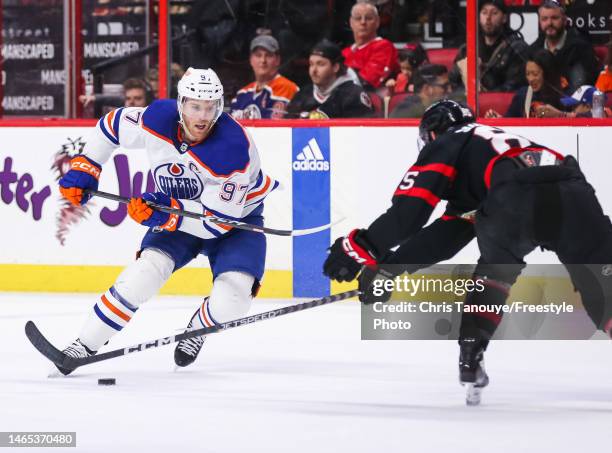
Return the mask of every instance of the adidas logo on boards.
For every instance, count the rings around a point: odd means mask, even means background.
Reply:
[[[294,171],[329,171],[330,165],[328,161],[326,161],[316,140],[313,137],[298,155],[292,165]]]

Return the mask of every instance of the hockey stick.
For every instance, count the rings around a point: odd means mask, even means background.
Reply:
[[[334,222],[312,228],[295,230],[287,230],[275,229],[243,222],[214,216],[206,215],[168,207],[151,202],[147,202],[148,205],[157,210],[168,213],[196,219],[205,219],[216,224],[230,226],[239,229],[267,234],[283,236],[301,236],[313,234],[330,228],[345,219],[341,218]],[[85,189],[85,192],[100,197],[127,204],[130,200],[130,198],[101,191]]]
[[[25,332],[27,337],[36,349],[55,364],[63,368],[73,370],[82,366],[149,349],[177,342],[191,338],[210,334],[229,329],[273,318],[295,312],[352,298],[359,294],[359,290],[353,290],[294,305],[280,308],[231,321],[210,327],[201,328],[158,339],[84,358],[74,358],[66,355],[50,343],[39,330],[33,321],[28,321],[25,326]]]

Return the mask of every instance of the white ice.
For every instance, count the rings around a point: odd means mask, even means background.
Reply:
[[[253,324],[210,336],[198,361],[190,367],[173,373],[172,345],[77,369],[72,377],[52,379],[45,377],[52,365],[29,344],[23,332],[25,322],[31,318],[54,344],[62,347],[75,338],[83,318],[95,301],[95,296],[21,294],[0,295],[0,431],[77,431],[77,448],[63,451],[102,452],[335,452],[469,452],[567,452],[609,450],[612,425],[612,343],[605,341],[495,342],[485,356],[491,380],[480,407],[466,407],[456,374],[457,346],[454,342],[398,341],[360,341],[360,311],[356,302],[341,302]],[[184,325],[199,302],[195,297],[160,297],[142,307],[131,324],[106,347],[112,349],[168,335]],[[281,301],[256,300],[253,313],[280,307]],[[98,377],[116,377],[116,387],[97,386]]]

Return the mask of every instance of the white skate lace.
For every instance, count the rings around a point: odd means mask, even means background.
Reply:
[[[75,340],[75,341],[63,350],[62,352],[67,355],[74,358],[80,358],[92,356],[85,347],[79,340]]]
[[[187,354],[193,357],[197,356],[204,342],[205,338],[203,335],[199,337],[194,337],[189,339],[183,340],[179,343],[178,348]]]

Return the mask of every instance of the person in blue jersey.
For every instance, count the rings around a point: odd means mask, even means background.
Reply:
[[[281,62],[279,42],[271,35],[260,35],[251,40],[249,62],[253,72],[255,80],[240,89],[232,100],[230,106],[230,114],[237,119],[282,119],[285,115],[288,104],[299,90],[298,86],[294,82],[279,74],[279,69]]]
[[[96,190],[103,166],[116,148],[146,150],[156,185],[155,191],[130,199],[127,212],[132,219],[148,228],[141,243],[137,260],[128,265],[113,284],[94,305],[77,338],[63,352],[75,358],[93,355],[129,322],[142,304],[155,295],[172,274],[200,254],[208,256],[213,276],[212,290],[188,321],[187,329],[208,327],[244,316],[257,293],[264,272],[266,240],[263,234],[220,226],[209,221],[182,217],[152,209],[147,202],[263,225],[263,200],[279,184],[261,170],[258,152],[248,132],[235,120],[223,111],[223,86],[213,70],[189,68],[178,84],[178,100],[157,100],[145,108],[121,108],[111,111],[101,119],[88,138],[85,151],[72,159],[70,169],[59,182],[61,194],[76,205],[85,205],[91,196],[86,190]],[[197,337],[177,343],[174,356],[176,366],[186,366],[194,362],[206,337]],[[65,375],[73,370],[59,369]]]

